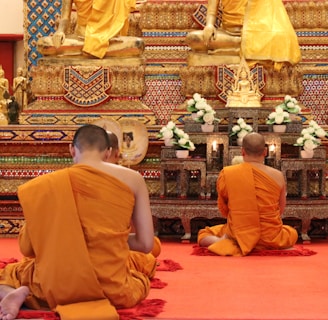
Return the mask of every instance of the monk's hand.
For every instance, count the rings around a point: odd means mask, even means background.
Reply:
[[[65,33],[61,31],[57,31],[53,36],[52,40],[55,47],[56,48],[58,48],[64,43],[65,39]]]
[[[203,31],[204,43],[207,46],[209,46],[210,41],[216,38],[215,37],[216,30],[214,26],[215,25],[209,24],[207,25],[206,25]]]

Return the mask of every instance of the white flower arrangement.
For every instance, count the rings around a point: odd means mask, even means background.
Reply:
[[[173,121],[169,121],[167,125],[162,127],[156,137],[163,140],[167,139],[171,139],[174,146],[175,146],[179,149],[186,149],[192,151],[196,150],[195,149],[195,145],[190,139],[188,134],[186,133],[181,129],[177,127]]]
[[[303,129],[301,132],[301,136],[299,137],[294,145],[303,147],[304,150],[312,150],[321,145],[321,138],[323,138],[327,136],[327,132],[319,125],[318,125],[316,121],[312,120],[311,120],[308,127]]]
[[[290,114],[281,107],[282,106],[277,106],[275,109],[275,111],[269,114],[268,119],[266,122],[266,124],[276,124],[278,125],[287,123],[291,122],[289,115]]]
[[[248,134],[248,133],[253,132],[253,128],[248,124],[247,124],[243,118],[239,118],[237,121],[237,124],[232,127],[232,131],[230,134],[230,136],[236,135],[238,138],[242,138]]]
[[[299,105],[297,100],[289,95],[286,95],[284,98],[284,99],[283,103],[278,106],[280,107],[285,111],[292,114],[299,114],[301,110],[301,108]]]
[[[206,99],[202,98],[200,94],[196,93],[193,96],[193,98],[188,100],[187,103],[187,111],[192,113],[196,113],[197,112],[201,109],[202,109],[202,106],[207,104]]]
[[[311,120],[307,129],[311,132],[312,135],[320,139],[325,137],[327,136],[327,132],[316,122],[317,121]]]
[[[221,120],[215,117],[216,111],[207,103],[206,99],[202,98],[200,94],[196,93],[193,96],[193,98],[187,101],[187,111],[191,112],[192,113],[196,113],[196,117],[194,119],[196,122],[204,124],[214,124],[212,123],[216,121],[218,122]]]

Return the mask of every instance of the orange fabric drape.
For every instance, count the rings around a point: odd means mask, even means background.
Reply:
[[[109,44],[109,40],[114,37],[120,35],[122,36],[127,35],[128,27],[128,18],[131,10],[135,8],[136,2],[135,0],[112,0],[108,1],[104,0],[74,0],[77,11],[77,24],[86,27],[85,40],[83,51],[102,59],[105,55]]]
[[[297,37],[283,3],[281,0],[272,0],[268,1],[258,0],[249,0],[246,8],[242,36],[242,42],[241,46],[242,52],[246,60],[257,61],[271,61],[275,62],[275,68],[278,69],[281,67],[283,62],[288,62],[293,65],[301,61],[301,53]]]

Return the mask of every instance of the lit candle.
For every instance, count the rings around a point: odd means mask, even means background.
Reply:
[[[213,141],[212,147],[212,151],[217,151],[217,142],[215,141]]]
[[[274,157],[275,153],[275,145],[270,145],[269,148],[269,156],[270,158]]]

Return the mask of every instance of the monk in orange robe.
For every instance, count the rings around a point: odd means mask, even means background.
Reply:
[[[280,171],[264,164],[264,159],[267,153],[263,136],[257,133],[250,133],[243,138],[242,153],[244,162],[239,164],[225,167],[220,173],[217,183],[218,197],[218,208],[222,215],[227,218],[227,224],[208,227],[199,231],[198,238],[198,245],[207,247],[211,251],[219,255],[245,256],[254,249],[286,249],[292,247],[298,239],[297,231],[293,228],[282,223],[281,215],[286,205],[286,186],[284,178]]]
[[[70,147],[75,164],[71,167],[35,178],[19,187],[18,194],[23,210],[26,222],[20,233],[19,242],[21,251],[24,256],[23,260],[17,263],[7,265],[0,274],[0,319],[10,320],[15,318],[22,303],[28,307],[36,309],[47,308],[58,312],[63,320],[67,319],[102,320],[118,319],[116,308],[126,308],[133,307],[147,296],[150,288],[150,278],[154,276],[156,265],[156,257],[150,253],[154,246],[154,234],[147,187],[141,175],[133,170],[103,161],[110,151],[107,132],[103,128],[93,125],[87,125],[79,128],[74,136],[73,143]],[[135,231],[134,235],[130,233],[132,223]]]

